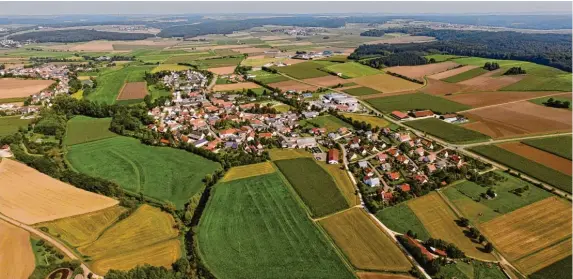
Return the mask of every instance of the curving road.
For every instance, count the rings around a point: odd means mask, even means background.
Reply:
[[[45,233],[44,232],[33,227],[22,223],[18,221],[4,215],[0,214],[0,219],[5,221],[13,225],[21,228],[41,238],[45,241],[49,243],[64,253],[68,257],[73,260],[77,260],[82,261],[76,255],[63,244],[58,241]],[[83,271],[85,279],[89,273],[93,274],[92,278],[103,278],[103,276],[97,275],[93,272],[83,263],[81,263],[81,267]]]

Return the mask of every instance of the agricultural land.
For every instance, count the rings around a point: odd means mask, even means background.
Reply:
[[[67,146],[71,145],[93,141],[118,136],[109,130],[111,119],[109,118],[94,118],[82,116],[76,116],[68,121],[65,139],[64,141]]]

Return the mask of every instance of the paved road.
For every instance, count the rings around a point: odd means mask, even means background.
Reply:
[[[70,250],[66,246],[45,233],[35,228],[28,225],[22,223],[4,215],[0,215],[0,219],[1,219],[11,224],[21,228],[39,237],[48,242],[61,251],[68,257],[73,260],[81,260]],[[90,272],[94,275],[92,278],[104,278],[97,275],[93,272],[83,263],[81,265],[84,275],[85,279]]]

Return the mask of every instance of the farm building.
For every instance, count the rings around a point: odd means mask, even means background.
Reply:
[[[398,120],[402,120],[407,119],[410,117],[407,114],[399,111],[393,111],[392,113],[391,111],[391,116],[397,119]]]
[[[338,164],[339,162],[339,150],[337,149],[330,149],[328,152],[327,160],[328,164]]]
[[[412,112],[412,115],[416,118],[422,118],[431,117],[435,115],[431,110],[421,110],[423,111],[418,111]]]

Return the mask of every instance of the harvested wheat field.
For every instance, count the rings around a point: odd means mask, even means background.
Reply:
[[[157,208],[147,205],[142,205],[133,213],[128,217],[122,220],[103,232],[95,241],[85,246],[79,247],[78,251],[83,255],[89,256],[92,260],[91,266],[98,274],[105,274],[109,269],[114,268],[130,269],[138,265],[149,263],[165,266],[169,266],[180,256],[178,234],[173,217]],[[119,259],[132,259],[127,262],[120,262]]]
[[[495,258],[492,254],[486,253],[481,251],[483,245],[472,242],[464,233],[461,227],[455,222],[458,218],[440,196],[438,193],[434,192],[407,202],[407,204],[412,210],[433,238],[439,238],[454,244],[469,256],[477,259],[486,260],[494,260]]]
[[[73,46],[74,47],[69,48],[70,51],[84,51],[88,52],[90,51],[94,52],[107,51],[114,51],[113,44],[115,44],[111,41],[91,41],[86,43],[85,43]]]
[[[215,74],[221,75],[232,74],[234,71],[236,67],[237,66],[226,66],[226,67],[208,68],[207,70]]]
[[[515,266],[522,272],[528,275],[544,268],[572,254],[573,247],[571,238],[568,239],[538,252],[520,259],[515,262]]]
[[[396,92],[409,91],[417,89],[423,85],[412,82],[406,80],[401,78],[396,77],[386,74],[376,74],[378,75],[373,75],[355,78],[353,79],[348,79],[347,82],[353,82],[363,86],[371,88],[384,93],[391,93]]]
[[[312,157],[312,154],[303,149],[281,149],[275,148],[270,150],[269,149],[269,154],[272,161],[285,160],[290,159],[301,158]]]
[[[571,96],[571,93],[570,93],[539,91],[495,91],[491,92],[478,92],[457,94],[449,96],[444,96],[449,100],[475,107],[481,107],[512,102],[546,96]]]
[[[572,124],[571,111],[567,110],[560,110],[538,105],[527,101],[520,101],[496,106],[473,109],[461,113],[473,121],[473,122],[461,125],[465,128],[480,132],[494,138],[508,137],[529,134],[567,131],[571,130]]]
[[[262,175],[272,173],[276,171],[272,163],[267,161],[262,163],[248,165],[244,166],[234,167],[229,170],[222,179],[221,182],[225,182],[249,177]]]
[[[430,75],[450,70],[459,65],[459,64],[449,61],[438,63],[414,66],[398,66],[385,68],[384,71],[389,72],[395,73],[404,76],[421,81],[424,81],[424,77]]]
[[[247,89],[253,89],[261,87],[255,83],[251,82],[240,82],[242,83],[222,84],[218,84],[213,87],[214,92],[215,91],[229,91]]]
[[[340,84],[344,84],[348,82],[344,79],[340,78],[336,76],[329,75],[329,76],[318,77],[314,78],[304,79],[303,82],[313,84],[322,87],[328,87]]]
[[[148,94],[146,82],[127,82],[123,87],[120,93],[117,98],[117,100],[123,100],[142,99]]]
[[[363,209],[356,208],[351,209],[320,220],[319,223],[323,226],[334,241],[342,250],[349,259],[353,266],[359,269],[369,270],[394,271],[407,271],[411,269],[412,265],[392,239],[383,232]]]
[[[407,275],[397,274],[386,273],[368,272],[364,272],[360,271],[356,273],[359,278],[362,279],[413,279],[415,278]]]
[[[572,161],[561,157],[530,146],[519,142],[510,142],[506,143],[502,143],[497,145],[504,149],[523,157],[561,172],[570,176],[572,175]]]
[[[10,98],[27,97],[31,95],[39,92],[45,89],[53,83],[55,82],[51,80],[33,80],[29,79],[27,80],[23,79],[9,78],[2,78],[0,81],[0,99]]]
[[[154,245],[148,246],[132,251],[118,254],[94,261],[91,265],[94,271],[100,274],[104,274],[111,269],[127,271],[139,265],[140,266],[147,264],[154,266],[162,266],[166,268],[171,269],[172,264],[181,256],[179,239],[172,239]]]
[[[550,197],[496,218],[481,225],[481,230],[500,252],[510,260],[514,261],[557,243],[571,237],[572,217],[571,204],[568,202],[556,197]],[[569,250],[564,256],[568,255],[572,252]]]
[[[53,178],[23,164],[9,159],[3,159],[0,163],[0,179],[3,183],[0,184],[0,213],[26,224],[34,224],[87,213],[108,208],[119,203],[114,199],[79,189]]]
[[[457,83],[469,87],[465,90],[470,91],[496,91],[519,81],[525,77],[524,75],[498,76],[493,76],[498,74],[503,70],[499,69],[499,70],[492,71],[464,81]]]
[[[125,212],[125,208],[119,206],[115,206],[106,209],[81,215],[65,218],[50,222],[37,224],[35,227],[40,228],[44,227],[48,229],[48,233],[59,238],[71,246],[76,247],[86,245],[96,240],[102,232],[118,220],[121,214]]]
[[[454,94],[460,92],[462,92],[468,87],[466,86],[454,83],[445,82],[440,80],[432,79],[427,79],[426,86],[420,89],[419,91],[430,94],[435,95],[439,95]]]
[[[0,220],[0,278],[21,279],[27,279],[32,273],[35,268],[35,258],[32,249],[30,239],[30,234],[26,231],[10,224],[4,221]]]
[[[461,67],[445,71],[435,74],[429,75],[428,78],[439,80],[440,80],[457,75],[476,68],[479,66],[466,65]]]
[[[298,91],[308,91],[306,90],[312,91],[316,91],[319,87],[303,83],[293,80],[287,80],[289,81],[285,81],[274,83],[268,84],[268,86],[275,88],[277,88],[283,91],[287,91],[291,90]]]

